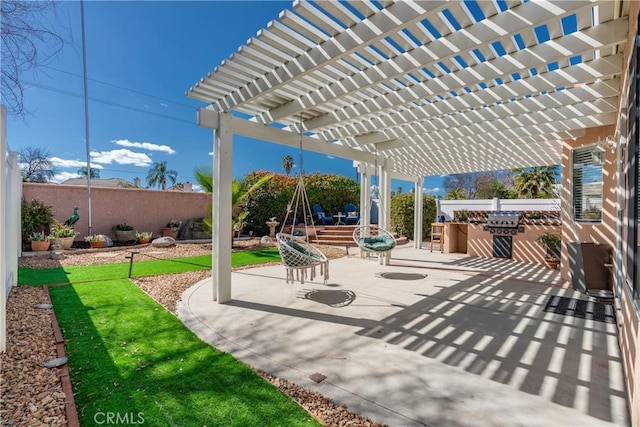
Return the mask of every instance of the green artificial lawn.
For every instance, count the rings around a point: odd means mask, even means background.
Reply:
[[[128,416],[128,424],[141,424],[151,426],[281,426],[319,425],[308,413],[245,365],[201,341],[178,320],[127,279],[118,279],[51,288],[50,292],[57,318],[65,337],[71,375],[81,426],[104,424],[107,413],[119,414],[121,420]],[[81,268],[74,270],[78,277],[86,277]]]
[[[18,285],[24,285],[65,284],[99,280],[127,278],[129,274],[129,261],[105,264],[77,267],[72,266],[49,269],[36,269],[25,267],[20,267],[18,273]],[[146,260],[144,255],[134,255],[134,262],[131,277],[139,277],[211,269],[211,255],[206,255],[191,257],[156,260]],[[260,250],[236,252],[232,253],[232,266],[235,267],[281,261],[277,248],[269,248]]]

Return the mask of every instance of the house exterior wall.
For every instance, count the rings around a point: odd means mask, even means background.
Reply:
[[[563,279],[571,281],[570,262],[566,248],[566,244],[570,242],[579,242],[602,243],[609,245],[613,251],[615,247],[616,223],[617,214],[616,209],[616,161],[615,153],[607,149],[606,158],[603,164],[603,204],[602,221],[598,223],[577,222],[573,220],[572,191],[572,150],[580,147],[593,145],[599,141],[604,143],[606,136],[613,136],[616,129],[614,125],[586,129],[584,135],[574,140],[564,140],[562,155],[562,180],[561,195],[562,237],[563,247],[561,259],[561,275]]]
[[[91,189],[92,201],[92,234],[103,234],[112,236],[111,230],[114,225],[125,222],[138,231],[151,231],[156,236],[161,234],[161,230],[172,218],[185,220],[206,217],[208,207],[211,203],[211,195],[207,193],[150,190],[137,188],[106,188],[96,187]],[[80,220],[73,226],[78,233],[76,240],[81,242],[88,233],[88,201],[86,187],[49,184],[23,183],[23,195],[27,200],[38,199],[52,207],[53,217],[63,223],[72,213],[75,206],[79,208]]]
[[[640,426],[640,309],[634,302],[632,292],[626,282],[626,270],[635,266],[626,266],[627,254],[627,245],[623,243],[622,265],[615,265],[616,269],[622,270],[623,282],[620,287],[622,291],[618,297],[620,304],[617,314],[618,318],[619,342],[620,346],[629,402],[631,426]],[[624,94],[628,94],[631,88],[630,61],[634,47],[634,40],[638,32],[638,16],[640,12],[640,2],[632,1],[629,4],[629,21],[628,39],[623,54],[626,73],[621,78],[622,95],[620,99],[619,115],[626,114],[626,109],[622,107],[629,102]],[[628,160],[623,158],[623,164],[616,165],[624,171]],[[611,195],[611,199],[607,199],[607,205],[615,203],[615,195]],[[626,129],[618,129],[624,137],[628,137]],[[628,239],[624,231],[621,239]],[[628,121],[635,120],[631,116]]]

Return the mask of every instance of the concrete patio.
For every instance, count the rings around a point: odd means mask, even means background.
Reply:
[[[377,422],[395,426],[625,426],[629,424],[621,363],[612,306],[596,303],[594,317],[588,313],[595,307],[575,300],[589,300],[563,283],[558,274],[539,265],[496,259],[469,258],[465,255],[433,253],[408,247],[395,248],[389,267],[353,255],[330,262],[330,281],[287,284],[282,266],[259,267],[232,273],[232,302],[219,305],[212,300],[212,280],[200,282],[184,293],[179,312],[180,319],[203,340],[253,366],[320,393]],[[318,385],[308,377],[316,372],[328,377]]]

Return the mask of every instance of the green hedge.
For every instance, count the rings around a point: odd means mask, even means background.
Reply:
[[[256,235],[267,235],[269,230],[265,223],[273,217],[282,224],[285,218],[287,205],[291,202],[297,182],[297,177],[291,177],[281,174],[273,174],[273,178],[253,194],[244,207],[249,213],[245,221],[244,233],[251,231]],[[348,203],[352,203],[359,207],[360,193],[360,187],[357,181],[340,175],[315,173],[305,176],[305,186],[310,204],[320,204],[328,215],[344,211],[344,206]],[[247,174],[243,181],[243,185],[248,188],[265,175],[273,173],[265,171],[258,171]],[[303,222],[302,213],[298,212],[297,218]],[[290,216],[288,223],[292,222]]]
[[[397,194],[391,198],[391,230],[398,235],[413,238],[414,230],[415,195],[411,192],[406,194]],[[434,197],[430,195],[423,195],[423,225],[422,238],[425,239],[430,231],[430,227],[431,223],[435,222],[436,216],[436,202]]]

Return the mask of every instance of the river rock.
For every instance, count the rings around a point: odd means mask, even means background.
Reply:
[[[161,248],[173,246],[177,243],[176,242],[174,238],[166,236],[162,237],[159,237],[152,241],[152,246]]]
[[[260,246],[264,248],[266,248],[275,246],[275,244],[272,239],[268,236],[263,236],[260,241]]]

